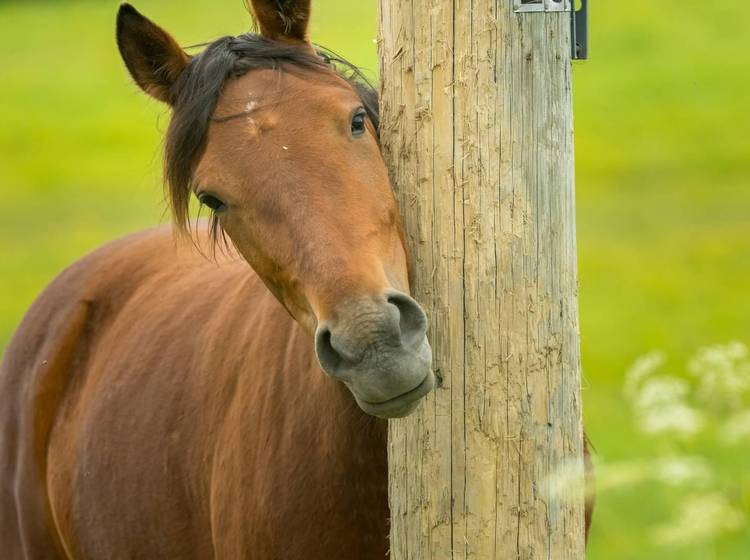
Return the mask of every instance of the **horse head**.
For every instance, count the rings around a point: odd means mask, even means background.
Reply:
[[[135,82],[148,94],[170,105],[172,115],[165,145],[165,182],[178,230],[187,230],[189,201],[193,196],[212,211],[214,228],[224,234],[295,320],[311,335],[322,370],[347,386],[364,412],[386,418],[408,415],[434,386],[425,312],[410,295],[410,265],[399,209],[379,147],[375,96],[340,72],[307,39],[311,0],[253,0],[252,8],[261,33],[220,38],[192,57],[166,32],[125,3],[118,13],[117,36],[120,52]]]

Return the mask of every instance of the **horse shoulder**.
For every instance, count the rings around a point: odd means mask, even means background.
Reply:
[[[85,383],[86,367],[92,349],[115,321],[121,306],[136,293],[140,285],[174,265],[186,267],[206,259],[175,250],[171,236],[165,230],[150,230],[108,244],[77,261],[55,278],[30,307],[7,347],[0,365],[0,448],[4,449],[0,461],[0,541],[9,558],[54,558],[70,556],[58,527],[60,521],[50,500],[48,457],[51,438],[68,400],[73,400]]]

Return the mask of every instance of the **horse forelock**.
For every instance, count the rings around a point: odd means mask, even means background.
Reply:
[[[235,37],[227,36],[208,44],[202,52],[194,56],[172,88],[173,112],[166,138],[164,153],[164,174],[166,194],[178,232],[190,230],[190,197],[192,190],[192,175],[205,146],[207,131],[226,80],[241,76],[253,70],[268,69],[292,72],[302,70],[334,72],[348,81],[358,94],[369,117],[377,129],[379,125],[378,94],[359,68],[333,52],[317,45],[315,51],[270,40],[252,32]],[[224,239],[215,216],[210,227],[213,240]]]

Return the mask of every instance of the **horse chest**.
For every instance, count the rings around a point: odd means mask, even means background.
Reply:
[[[243,444],[237,434],[224,446],[221,472],[215,471],[211,482],[212,527],[218,543],[217,558],[300,559],[312,560],[351,559],[381,559],[386,555],[388,526],[386,429],[385,423],[366,417],[349,402],[350,397],[335,386],[337,394],[323,401],[329,406],[320,413],[275,426],[258,426],[252,437]]]

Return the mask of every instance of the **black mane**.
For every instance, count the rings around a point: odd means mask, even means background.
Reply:
[[[351,83],[359,95],[370,119],[377,129],[379,125],[378,95],[359,68],[328,50],[316,47],[316,54],[297,45],[287,44],[269,40],[257,34],[249,33],[235,37],[227,36],[210,43],[203,51],[194,57],[172,88],[173,112],[166,139],[164,159],[165,182],[175,222],[180,230],[185,230],[188,225],[191,179],[196,164],[205,146],[205,137],[220,94],[227,80],[257,69],[274,69],[291,71],[302,69],[310,69],[337,73]]]

